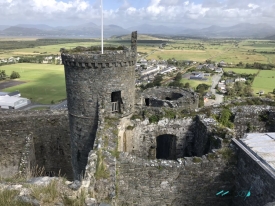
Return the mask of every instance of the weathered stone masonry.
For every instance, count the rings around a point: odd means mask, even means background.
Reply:
[[[61,55],[65,70],[66,85],[69,117],[71,135],[72,149],[72,158],[74,173],[74,179],[80,179],[84,173],[88,155],[91,150],[92,150],[98,125],[98,114],[100,109],[108,116],[113,112],[117,112],[123,115],[128,115],[134,111],[135,89],[135,76],[136,54],[136,33],[132,33],[132,50],[125,49],[119,50],[106,51],[102,55],[97,52],[87,51],[79,53],[75,52],[73,53],[63,50]]]
[[[19,172],[22,166],[30,164],[29,169],[37,166],[41,168],[44,167],[46,173],[58,175],[60,170],[61,175],[65,175],[70,179],[72,179],[71,155],[70,150],[70,143],[67,110],[59,111],[45,111],[10,111],[0,112],[0,161],[0,177],[11,177]],[[30,161],[25,163],[24,161]]]

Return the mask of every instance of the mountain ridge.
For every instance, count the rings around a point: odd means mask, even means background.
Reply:
[[[232,26],[224,27],[216,25],[212,25],[208,27],[200,29],[195,29],[185,28],[181,26],[153,25],[148,24],[144,24],[127,28],[126,29],[120,26],[112,24],[108,25],[104,25],[104,33],[105,39],[115,35],[122,35],[127,34],[136,29],[140,34],[156,34],[176,36],[190,36],[208,38],[263,38],[270,37],[275,35],[275,28],[269,25],[264,23],[258,24],[244,23],[240,23]],[[96,24],[92,22],[69,26],[60,26],[54,27],[44,24],[18,24],[14,26],[0,25],[0,35],[20,36],[32,36],[36,35],[41,36],[56,36],[65,37],[69,36],[78,37],[76,36],[83,37],[83,36],[90,37],[100,37],[101,33],[101,26]]]

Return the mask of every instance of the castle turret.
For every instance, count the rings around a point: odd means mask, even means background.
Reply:
[[[94,48],[82,48],[78,47],[73,50],[61,50],[62,61],[64,65],[65,69],[66,86],[70,127],[72,151],[72,161],[74,176],[77,181],[84,172],[87,163],[88,153],[93,149],[98,121],[98,113],[101,109],[105,115],[109,115],[113,113],[120,115],[127,115],[132,113],[134,109],[135,93],[135,81],[136,49],[137,32],[132,33],[131,49],[113,48],[105,48],[103,55]]]

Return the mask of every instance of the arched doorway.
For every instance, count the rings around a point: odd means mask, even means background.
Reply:
[[[157,143],[156,156],[157,159],[163,159],[172,160],[176,160],[176,144],[177,138],[175,135],[165,134],[163,135],[161,135],[156,138]]]

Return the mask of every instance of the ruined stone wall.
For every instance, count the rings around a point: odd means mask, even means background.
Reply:
[[[275,202],[275,171],[273,168],[273,172],[268,171],[265,166],[261,166],[261,163],[257,161],[250,156],[242,149],[240,149],[236,144],[234,145],[238,148],[238,152],[237,156],[238,158],[237,171],[235,183],[236,189],[235,196],[233,200],[233,206],[257,206],[264,205],[269,202]],[[251,195],[245,198],[249,189]]]
[[[238,138],[242,138],[245,133],[254,132],[260,132],[258,133],[267,132],[274,132],[275,130],[275,107],[269,106],[257,106],[251,105],[253,106],[240,106],[232,108],[232,111],[235,115],[234,123],[235,127],[236,137]],[[267,119],[264,121],[261,120],[260,115],[266,113],[264,112],[268,112]]]
[[[208,153],[214,148],[218,148],[222,145],[217,143],[216,139],[219,137],[215,137],[215,132],[212,132],[212,126],[208,127],[206,121],[204,121],[205,118],[197,116],[196,118],[190,117],[175,119],[164,118],[160,120],[156,123],[150,123],[148,119],[142,120],[137,120],[129,122],[129,127],[119,128],[124,131],[120,133],[119,137],[118,146],[119,151],[122,151],[130,153],[142,158],[148,159],[155,159],[157,151],[157,138],[162,135],[168,135],[176,137],[175,152],[175,159],[185,157],[197,156],[201,157],[203,155]],[[212,119],[211,125],[217,123]],[[205,120],[210,120],[209,118]]]
[[[66,175],[70,179],[72,179],[71,154],[67,111],[46,111],[10,111],[0,112],[0,159],[0,176],[6,177],[10,177],[19,172],[20,166],[25,158],[26,153],[34,153],[35,157],[31,157],[26,161],[31,161],[31,167],[37,166],[41,168],[44,167],[46,173],[58,175],[60,169],[62,175]],[[25,141],[27,137],[31,137],[32,142]],[[27,151],[26,148],[28,148],[32,151]]]
[[[155,87],[145,90],[141,95],[141,99],[140,101],[142,106],[157,107],[161,107],[176,108],[188,110],[193,110],[198,108],[199,98],[197,94],[186,89],[180,89],[176,87]]]
[[[192,206],[196,206],[200,205],[207,206],[227,206],[231,205],[232,195],[217,198],[216,193],[221,190],[231,190],[233,187],[233,182],[234,178],[233,173],[234,167],[222,158],[213,159],[209,159],[205,156],[202,158],[191,158],[179,159],[180,162],[163,160],[147,160],[126,154],[121,154],[119,160],[117,163],[117,177],[116,181],[117,187],[117,205],[130,205],[159,206],[170,205],[177,206],[181,205]]]
[[[192,118],[186,118],[184,119],[161,119],[158,123],[154,123],[150,124],[148,118],[144,121],[139,122],[135,122],[133,128],[131,127],[125,130],[124,134],[119,137],[119,150],[122,151],[131,153],[143,158],[148,159],[156,159],[157,138],[158,136],[167,134],[176,136],[176,147],[175,145],[176,153],[176,158],[182,157],[189,153],[190,147],[194,137],[194,122]]]

